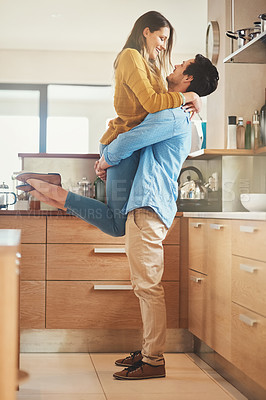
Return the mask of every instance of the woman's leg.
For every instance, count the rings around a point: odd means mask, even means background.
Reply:
[[[107,171],[106,191],[107,205],[99,201],[69,192],[60,187],[43,182],[39,180],[29,179],[27,182],[37,189],[38,192],[61,205],[59,208],[67,209],[68,213],[76,216],[97,227],[107,234],[114,236],[123,236],[125,233],[125,227],[126,217],[121,211],[128,198],[132,184],[139,162],[139,152],[134,152],[129,158],[122,160],[120,164],[114,167],[110,167]],[[37,198],[39,193],[35,192]]]

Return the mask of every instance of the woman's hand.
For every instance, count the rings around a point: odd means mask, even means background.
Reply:
[[[105,160],[104,156],[103,155],[100,159],[95,162],[94,167],[96,175],[101,179],[105,181],[106,179],[106,169],[110,167],[111,167]]]
[[[181,107],[186,111],[196,113],[194,112],[198,113],[201,111],[202,105],[202,101],[200,97],[195,93],[193,92],[185,92],[187,93],[183,93],[186,100],[186,104]]]
[[[104,181],[106,181],[106,171],[105,169],[101,169],[99,166],[99,160],[97,160],[94,165],[94,169],[97,176]]]

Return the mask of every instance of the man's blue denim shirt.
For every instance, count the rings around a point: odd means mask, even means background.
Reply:
[[[148,114],[141,124],[127,132],[118,135],[116,139],[104,148],[103,152],[106,162],[110,165],[117,165],[123,159],[127,158],[135,151],[141,149],[139,165],[134,179],[128,201],[124,206],[122,212],[126,214],[135,209],[145,207],[150,207],[156,212],[168,229],[171,226],[177,210],[176,202],[178,195],[178,185],[177,180],[182,166],[190,151],[191,145],[191,133],[190,114],[185,112],[180,107],[171,109],[163,110],[153,114]]]

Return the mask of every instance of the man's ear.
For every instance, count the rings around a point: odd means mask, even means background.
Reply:
[[[185,79],[185,82],[188,83],[192,81],[193,81],[194,77],[191,75],[184,75]]]
[[[150,33],[150,31],[149,27],[146,27],[143,31],[143,35],[146,39],[147,37]]]

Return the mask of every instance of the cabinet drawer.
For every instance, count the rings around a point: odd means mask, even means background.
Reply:
[[[120,245],[108,245],[66,244],[47,244],[47,280],[54,280],[130,280],[128,261],[125,253],[119,253],[119,251],[123,251],[125,247]]]
[[[173,223],[168,231],[167,235],[163,243],[164,244],[180,244],[180,218],[175,218],[173,222]]]
[[[42,217],[38,216],[34,217],[30,216],[0,216],[0,229],[21,229],[21,243],[46,243],[46,217]]]
[[[49,281],[47,284],[47,301],[46,328],[53,329],[66,328],[64,329],[87,328],[120,329],[137,329],[141,328],[141,319],[139,306],[139,302],[132,290],[117,290],[119,289],[108,290],[108,287],[115,285],[121,286],[130,285],[130,281],[121,281],[81,282],[83,281],[70,282],[60,281],[62,282]],[[179,287],[178,283],[165,282],[164,284],[167,310],[167,323],[169,328],[177,328],[179,315]],[[99,285],[107,290],[96,290],[93,285]]]
[[[266,261],[266,253],[265,249],[266,235],[266,226],[265,222],[259,221],[233,221],[233,232],[232,239],[234,244],[233,249],[233,254],[254,259],[262,261]]]
[[[207,220],[201,219],[196,219],[192,218],[194,219],[189,219],[189,268],[193,269],[200,272],[207,274]]]
[[[266,318],[266,263],[261,262],[250,259],[233,256],[232,271],[232,300],[237,303],[265,316]]]
[[[45,328],[45,282],[41,281],[22,281],[20,284],[20,328],[38,329]]]
[[[47,217],[47,243],[84,243],[121,244],[125,243],[124,237],[113,237],[104,233],[97,228],[75,217],[61,217],[57,218],[53,217]]]
[[[245,373],[252,379],[264,388],[266,389],[265,375],[266,355],[266,349],[265,345],[266,341],[266,319],[258,314],[252,312],[243,307],[240,306],[233,303],[232,306],[232,363]]]
[[[164,273],[162,279],[162,280],[166,280],[179,281],[179,277],[180,255],[180,246],[178,245],[164,245]]]
[[[46,244],[21,244],[21,253],[20,276],[20,280],[45,280],[45,258]]]
[[[206,308],[208,303],[207,294],[207,282],[208,276],[189,270],[189,311],[188,309],[189,317],[189,330],[196,336],[202,340],[206,339],[205,335],[206,331],[207,323],[207,316],[208,316]]]

